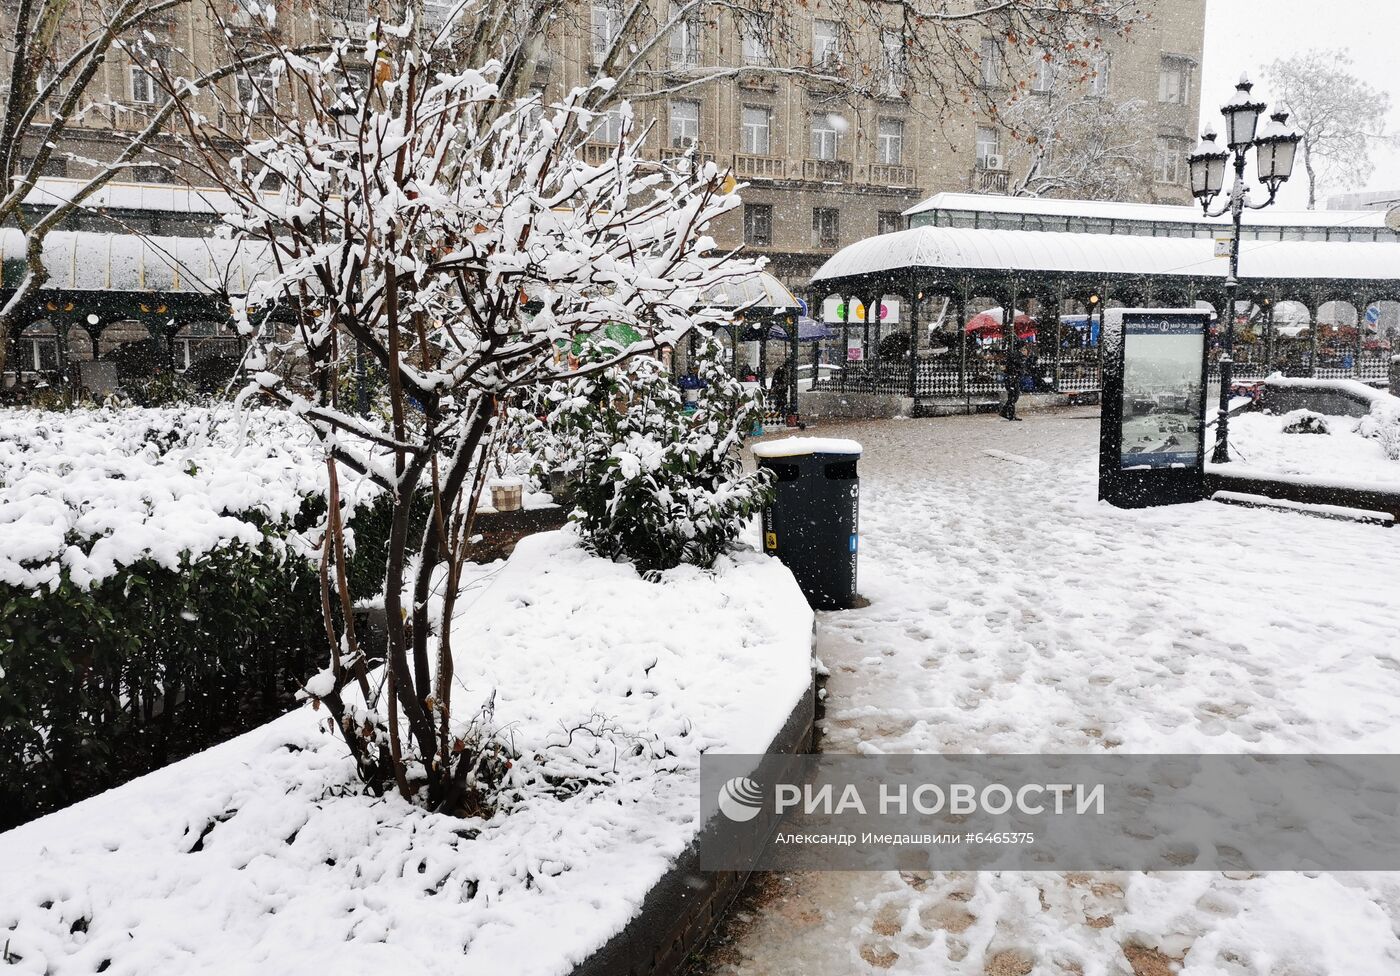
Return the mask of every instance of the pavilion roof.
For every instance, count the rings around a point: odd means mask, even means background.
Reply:
[[[1215,257],[1212,239],[957,228],[926,226],[872,237],[843,248],[826,261],[813,277],[816,283],[878,274],[896,277],[907,271],[952,272],[1168,276],[1201,279],[1225,278],[1229,261]],[[1241,280],[1400,280],[1400,244],[1374,242],[1242,241],[1239,272]]]

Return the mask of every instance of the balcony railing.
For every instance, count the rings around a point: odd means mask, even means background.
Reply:
[[[995,193],[1002,194],[1006,193],[1009,187],[1010,175],[1009,170],[997,170],[978,167],[972,171],[970,186],[973,192]]]
[[[685,158],[690,150],[678,147],[668,147],[661,149],[659,155],[661,160],[668,161]],[[701,151],[698,151],[694,154],[696,159],[703,163],[713,162],[715,158],[713,153]]]
[[[837,160],[803,159],[803,179],[811,181],[836,182],[850,182],[851,166],[848,161]]]
[[[581,160],[587,165],[601,165],[613,156],[616,150],[615,145],[602,143],[589,142],[582,145]]]
[[[734,157],[734,167],[735,175],[741,178],[780,179],[784,176],[784,159],[776,157],[746,154],[739,154]]]
[[[888,164],[876,163],[871,166],[870,171],[871,183],[876,185],[908,187],[917,185],[916,171],[914,167],[897,164]]]

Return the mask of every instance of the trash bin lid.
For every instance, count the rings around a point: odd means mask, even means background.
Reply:
[[[818,454],[851,455],[860,456],[863,450],[859,442],[849,439],[802,437],[790,437],[753,444],[752,451],[755,456],[761,458],[776,458]]]

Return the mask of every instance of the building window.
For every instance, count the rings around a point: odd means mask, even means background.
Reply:
[[[1052,55],[1048,52],[1044,52],[1036,64],[1036,69],[1032,82],[1032,91],[1041,94],[1049,94],[1053,89],[1058,67]]]
[[[771,15],[746,11],[741,17],[740,28],[742,36],[742,54],[745,65],[767,65],[771,63]]]
[[[700,102],[688,100],[673,100],[670,104],[670,145],[676,148],[687,148],[699,141],[700,109]]]
[[[814,66],[827,67],[835,67],[841,65],[840,38],[839,24],[834,21],[818,19],[814,21],[812,58]]]
[[[1092,60],[1091,94],[1095,96],[1107,96],[1110,90],[1111,68],[1111,57],[1106,53],[1101,53]]]
[[[811,157],[820,160],[836,160],[840,133],[845,127],[844,118],[836,114],[819,112],[813,115],[811,123]]]
[[[155,79],[142,65],[134,64],[129,67],[129,83],[130,101],[135,104],[152,104],[155,100]]]
[[[48,372],[57,370],[58,366],[57,348],[56,339],[52,338],[42,337],[30,339],[31,347],[30,361],[34,370],[40,372]]]
[[[621,24],[621,12],[619,8],[609,3],[594,3],[591,12],[592,33],[591,42],[591,51],[593,64],[598,65],[602,64],[618,36]]]
[[[995,168],[992,163],[1000,163],[999,144],[999,133],[995,127],[978,127],[975,146],[977,166],[983,169]]]
[[[764,107],[746,106],[741,109],[741,151],[748,154],[759,155],[769,155],[771,147],[771,130],[772,114],[771,109]]]
[[[276,79],[268,72],[258,72],[252,74],[242,73],[237,76],[237,93],[240,104],[247,113],[254,114],[270,113],[276,106]]]
[[[1184,105],[1189,103],[1191,82],[1191,62],[1183,58],[1164,56],[1161,61],[1158,98],[1159,103],[1177,104]]]
[[[877,215],[877,234],[886,234],[896,232],[903,229],[903,215],[897,211],[880,211]]]
[[[1174,137],[1158,137],[1156,141],[1155,166],[1155,178],[1158,183],[1166,183],[1180,185],[1186,183],[1188,140]]]
[[[984,87],[995,87],[1000,84],[1001,74],[1001,50],[998,42],[995,38],[987,37],[982,40],[980,61],[981,75],[981,82]]]
[[[877,124],[877,161],[882,164],[891,165],[901,165],[903,158],[904,124],[902,119],[880,118]]]
[[[885,94],[892,95],[901,93],[907,82],[907,68],[903,35],[898,31],[887,30],[881,32],[881,42],[883,81],[885,89]]]
[[[772,223],[773,209],[771,205],[763,204],[744,204],[744,238],[746,243],[754,245],[767,246],[772,245]]]
[[[618,144],[621,140],[623,120],[619,109],[613,108],[596,117],[595,124],[591,137],[594,142],[612,145]]]
[[[700,23],[692,17],[682,17],[680,4],[671,3],[671,18],[677,21],[670,34],[668,41],[671,65],[675,67],[691,67],[697,65],[700,59]]]
[[[816,248],[831,249],[839,246],[839,210],[832,208],[814,208],[812,212],[812,246]]]

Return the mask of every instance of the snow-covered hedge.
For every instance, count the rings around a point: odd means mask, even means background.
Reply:
[[[570,530],[527,537],[505,565],[471,567],[454,632],[456,714],[493,714],[491,729],[516,755],[498,813],[489,819],[434,814],[391,793],[377,798],[363,791],[342,740],[324,731],[326,709],[303,708],[247,735],[0,836],[0,938],[17,973],[379,973],[421,969],[426,958],[440,971],[560,976],[619,932],[699,829],[698,764],[704,750],[746,753],[765,751],[809,686],[812,615],[791,575],[779,562],[751,551],[721,558],[711,572],[684,565],[648,582],[632,566],[590,556]]]
[[[209,744],[270,714],[307,673],[324,638],[314,564],[325,466],[305,426],[277,411],[186,410],[4,411],[0,429],[0,825],[17,822],[142,773],[168,758]],[[375,557],[375,498],[349,478],[347,494],[360,502],[363,556]]]

